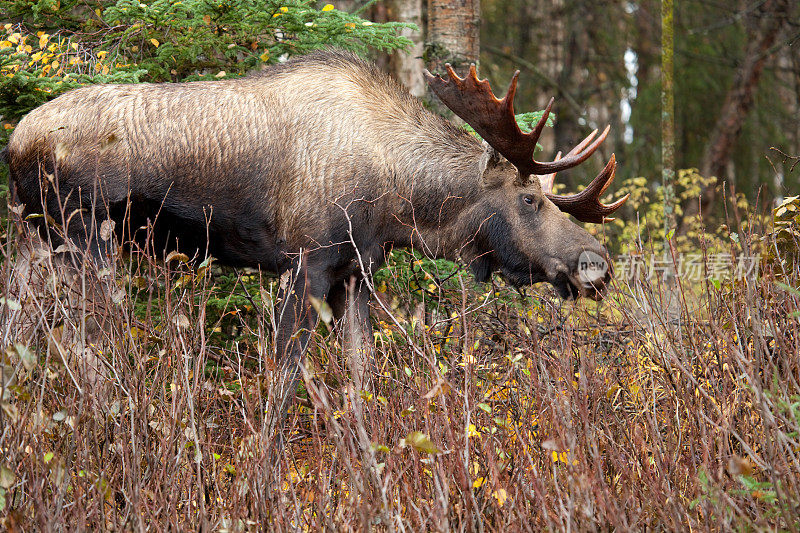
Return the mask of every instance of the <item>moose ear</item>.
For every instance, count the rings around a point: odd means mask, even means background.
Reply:
[[[508,177],[508,170],[511,165],[506,161],[504,161],[501,155],[485,141],[483,143],[484,151],[479,161],[479,171],[483,185],[487,188],[494,188],[503,184]]]

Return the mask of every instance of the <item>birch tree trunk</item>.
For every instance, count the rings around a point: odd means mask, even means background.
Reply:
[[[469,64],[478,62],[480,49],[480,0],[428,0],[428,25],[427,54],[426,61],[431,72],[443,72],[444,63],[451,63],[461,74]]]
[[[400,34],[408,38],[414,43],[406,52],[396,51],[390,58],[389,63],[390,71],[403,85],[407,87],[412,95],[419,97],[425,95],[426,87],[422,72],[424,67],[423,58],[423,36],[424,32],[422,12],[422,0],[392,0],[389,6],[389,18],[396,21],[412,23],[419,27],[418,31],[403,29]]]

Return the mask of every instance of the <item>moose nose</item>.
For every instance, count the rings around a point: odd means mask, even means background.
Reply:
[[[580,255],[578,263],[578,269],[577,276],[582,285],[582,292],[590,298],[598,300],[602,298],[605,287],[610,281],[612,274],[612,268],[608,258],[607,254],[600,254],[593,251],[585,250]]]

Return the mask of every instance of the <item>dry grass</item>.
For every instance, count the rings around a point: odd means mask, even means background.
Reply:
[[[3,383],[0,419],[0,524],[10,531],[93,529],[152,530],[438,530],[665,530],[800,529],[800,350],[798,346],[798,294],[780,288],[769,271],[754,281],[686,286],[673,290],[646,282],[618,283],[604,303],[559,303],[544,286],[525,297],[500,285],[473,287],[468,274],[457,273],[441,284],[433,272],[420,284],[391,278],[382,297],[393,317],[381,312],[376,327],[375,369],[370,392],[348,391],[348,378],[337,338],[322,324],[310,351],[299,403],[291,412],[287,447],[278,453],[275,434],[263,420],[273,373],[270,281],[258,295],[241,291],[221,312],[213,273],[201,273],[175,256],[167,263],[134,253],[121,262],[113,279],[86,266],[70,270],[50,252],[13,230],[5,241],[0,314]],[[797,287],[797,272],[782,274],[781,281]],[[354,415],[354,401],[363,407],[364,418]]]

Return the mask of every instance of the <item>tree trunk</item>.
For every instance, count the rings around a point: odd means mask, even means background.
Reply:
[[[443,72],[444,63],[450,63],[462,75],[469,63],[477,63],[479,58],[480,12],[480,0],[428,0],[428,34],[426,56],[427,67],[433,72]]]
[[[674,180],[675,176],[674,85],[673,81],[674,69],[674,31],[673,4],[672,0],[662,0],[661,15],[662,25],[661,48],[662,61],[661,66],[661,113],[662,135],[662,185],[664,192],[664,235],[666,240],[668,233],[675,228],[675,197]],[[668,254],[668,246],[665,239],[664,253]]]
[[[389,6],[389,18],[396,21],[416,24],[420,31],[415,31],[408,29],[403,29],[399,34],[412,40],[414,44],[406,51],[397,51],[392,54],[389,61],[390,71],[403,85],[407,87],[412,95],[419,97],[425,95],[426,87],[422,72],[424,66],[422,58],[423,52],[423,37],[424,33],[422,11],[422,0],[392,0]]]
[[[743,125],[752,106],[760,78],[770,50],[785,27],[791,10],[792,0],[765,0],[760,7],[747,15],[748,38],[744,56],[724,101],[718,118],[710,136],[700,167],[701,173],[705,176],[715,176],[721,179],[729,178],[725,170],[729,168],[734,146],[740,135]],[[715,199],[716,191],[714,187],[708,187],[703,191],[700,203],[692,202],[685,211],[684,221],[695,215],[702,209],[703,214],[709,210]],[[682,231],[687,229],[684,223]]]

